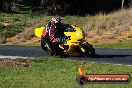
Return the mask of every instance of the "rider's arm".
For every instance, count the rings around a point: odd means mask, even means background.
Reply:
[[[54,38],[54,29],[53,24],[52,26],[50,22],[49,24],[46,25],[46,28],[47,34],[50,38],[51,42]]]
[[[48,32],[51,26],[51,22],[49,22],[46,26],[46,31]]]

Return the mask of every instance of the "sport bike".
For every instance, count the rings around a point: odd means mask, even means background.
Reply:
[[[66,24],[68,25],[65,25],[64,29],[65,41],[59,44],[59,49],[60,47],[61,51],[57,53],[60,53],[56,55],[60,55],[73,56],[81,56],[94,57],[95,55],[95,50],[92,45],[88,43],[85,39],[85,35],[84,31],[80,28],[73,25]],[[36,28],[35,31],[35,35],[41,39],[41,45],[42,49],[46,51],[49,55],[52,55],[50,46],[49,45],[50,43],[49,38],[46,34],[46,32],[45,27],[39,27],[41,28]]]

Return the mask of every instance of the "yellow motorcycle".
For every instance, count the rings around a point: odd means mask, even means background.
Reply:
[[[81,56],[94,57],[95,55],[95,50],[92,45],[87,42],[86,42],[85,38],[85,34],[83,30],[80,28],[73,25],[71,25],[67,24],[66,26],[65,24],[64,34],[66,38],[65,42],[59,44],[59,48],[63,51],[59,51],[64,54],[62,55],[73,56]],[[35,34],[36,36],[41,38],[41,45],[42,49],[46,51],[47,53],[51,55],[51,50],[48,44],[49,39],[48,38],[46,35],[45,28],[46,27],[42,27],[40,28],[36,28],[35,30]]]

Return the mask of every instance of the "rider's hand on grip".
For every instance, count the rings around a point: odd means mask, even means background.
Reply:
[[[52,42],[59,42],[59,38],[54,38]]]

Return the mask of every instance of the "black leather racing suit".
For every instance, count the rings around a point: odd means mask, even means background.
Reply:
[[[60,52],[61,49],[59,48],[59,44],[65,41],[64,33],[65,27],[64,29],[63,24],[60,24],[60,26],[56,27],[55,26],[50,23],[52,22],[49,22],[46,26],[46,31],[47,31],[46,35],[48,36],[50,40],[49,45],[52,51],[52,54],[56,54],[56,53]]]

